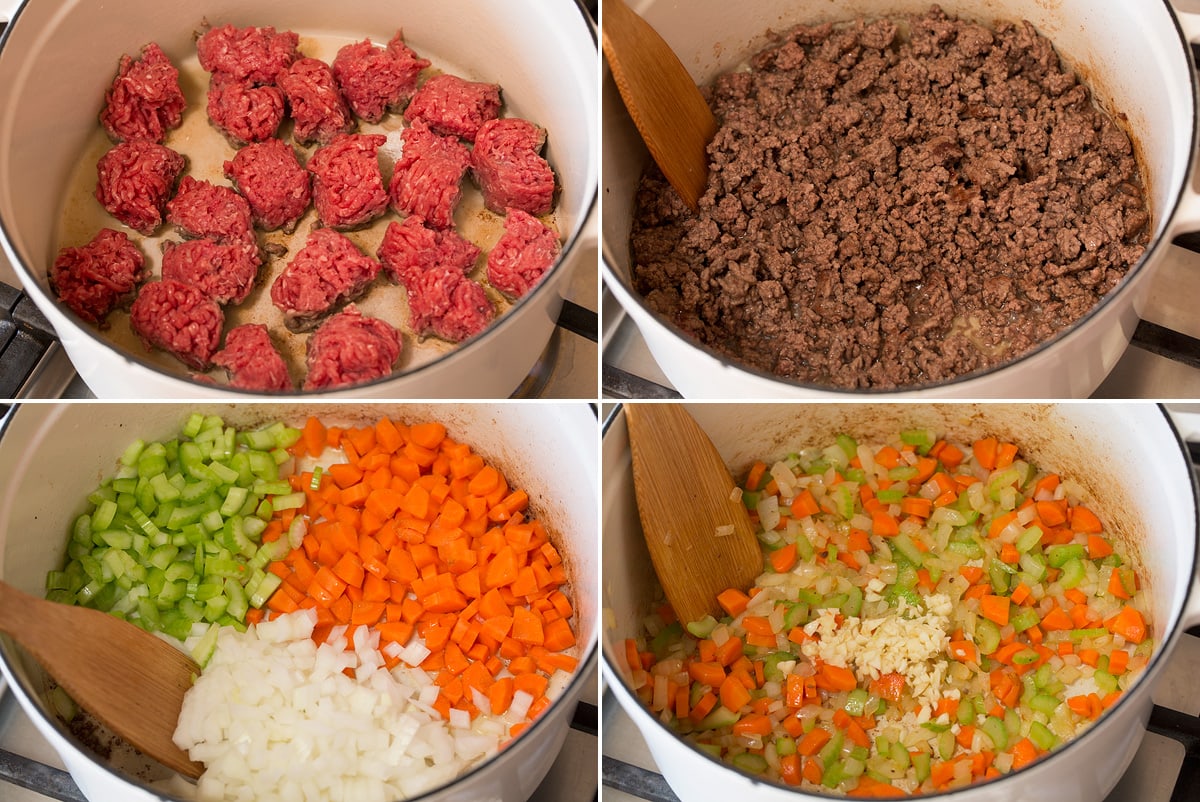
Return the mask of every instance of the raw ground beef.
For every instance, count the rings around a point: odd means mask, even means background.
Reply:
[[[125,233],[103,228],[93,239],[83,246],[63,248],[59,253],[49,275],[51,285],[61,301],[82,318],[103,328],[107,327],[107,317],[113,310],[132,301],[137,286],[151,275],[141,251]]]
[[[401,30],[397,32],[385,48],[379,47],[367,40],[344,46],[339,50],[332,64],[333,72],[344,97],[355,114],[368,122],[379,122],[387,112],[400,110],[408,103],[416,90],[420,71],[432,64],[427,59],[421,58],[404,43]]]
[[[459,342],[482,331],[494,317],[495,311],[482,285],[468,277],[480,253],[480,249],[451,230],[435,230],[424,225],[419,218],[412,216],[389,224],[377,254],[389,276],[405,286],[411,315],[410,324],[418,336],[431,334],[452,342]]]
[[[534,215],[545,215],[552,209],[555,186],[555,178],[551,167],[540,154],[546,139],[546,131],[531,122],[518,118],[502,118],[484,123],[477,134],[472,153],[472,170],[483,194],[485,207],[498,214],[504,214],[508,208],[517,208]]]
[[[487,272],[489,283],[500,292],[513,299],[523,297],[541,278],[554,263],[561,249],[558,234],[536,218],[518,209],[509,209],[505,222],[505,231],[489,254],[487,261]]]
[[[389,197],[392,207],[401,214],[418,216],[431,226],[442,229],[454,226],[454,210],[462,194],[461,183],[471,163],[471,153],[457,138],[439,135],[431,130],[420,120],[403,131],[403,151],[395,163],[389,189]]]
[[[124,224],[145,235],[152,235],[161,225],[166,204],[185,165],[184,157],[167,147],[147,141],[134,141],[117,144],[102,156],[97,165],[98,180],[95,195],[106,210]]]
[[[388,204],[388,195],[384,187],[377,150],[386,142],[386,136],[378,134],[340,134],[329,144],[318,149],[309,160],[307,168],[313,175],[313,196],[318,215],[323,225],[342,230],[357,228],[367,224],[384,213]]]
[[[284,314],[287,327],[293,331],[305,331],[317,325],[322,317],[339,305],[359,297],[376,277],[381,269],[379,262],[365,255],[345,236],[329,228],[316,228],[309,236],[304,246],[273,282],[270,293],[272,301]]]
[[[274,85],[256,85],[224,73],[215,73],[211,76],[207,100],[207,113],[210,121],[235,148],[247,143],[263,141],[275,136],[284,118],[286,109],[283,91]]]
[[[185,175],[181,180],[175,197],[167,204],[167,218],[184,236],[195,238],[207,237],[224,242],[253,240],[252,214],[249,202],[230,187],[215,185],[205,180],[198,180]]]
[[[291,145],[279,139],[271,139],[261,143],[253,143],[239,150],[233,159],[224,163],[224,173],[249,204],[256,225],[265,230],[281,229],[290,234],[311,203],[311,187],[309,173],[300,163]]]
[[[212,363],[229,371],[229,386],[252,391],[289,391],[295,389],[286,364],[276,348],[265,325],[259,324],[245,324],[231,329],[226,335],[224,347],[212,357]]]
[[[497,118],[501,105],[501,93],[499,85],[485,82],[471,82],[450,74],[441,74],[430,78],[420,87],[405,110],[404,116],[410,123],[420,119],[437,133],[461,138],[473,142],[480,127],[484,122]]]
[[[341,312],[331,317],[312,334],[308,342],[306,358],[307,372],[303,389],[310,390],[347,386],[374,380],[389,375],[402,350],[402,343],[399,333],[391,326],[380,319],[363,316],[354,304],[350,304]]]
[[[140,57],[136,59],[126,54],[121,57],[117,74],[105,97],[105,106],[100,115],[100,122],[114,142],[139,140],[161,143],[168,131],[179,126],[186,103],[180,87],[178,70],[156,43],[149,43],[142,48]]]
[[[221,307],[198,288],[175,280],[165,279],[144,284],[131,306],[130,317],[133,330],[141,339],[148,350],[157,347],[170,353],[195,370],[206,370],[219,345],[224,319]]]
[[[999,23],[994,30],[952,19],[936,8],[917,18],[795,28],[750,61],[751,69],[723,75],[708,92],[721,128],[709,147],[711,172],[698,214],[690,213],[657,173],[649,171],[638,190],[631,248],[635,284],[651,306],[703,344],[757,369],[803,382],[843,388],[892,388],[937,382],[1011,360],[1081,317],[1118,283],[1145,248],[1150,220],[1131,143],[1125,132],[1097,108],[1088,89],[1062,66],[1051,44],[1027,24]]]
[[[299,36],[292,31],[276,32],[273,27],[255,27],[235,28],[231,23],[208,30],[200,36],[196,45],[201,67],[211,73],[223,73],[241,81],[257,84],[274,84],[279,73],[290,65],[298,56]]]
[[[261,261],[258,249],[254,243],[246,240],[220,243],[208,238],[186,240],[182,243],[168,242],[164,244],[161,272],[162,278],[180,281],[197,287],[219,304],[237,304],[243,302],[254,287]]]
[[[290,115],[294,122],[293,137],[296,142],[303,145],[315,143],[328,144],[336,134],[352,132],[357,124],[338,87],[330,66],[318,59],[305,57],[297,60],[278,76],[278,85],[286,97]]]

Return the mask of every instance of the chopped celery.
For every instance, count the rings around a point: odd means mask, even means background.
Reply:
[[[712,615],[706,615],[705,617],[696,621],[690,622],[686,625],[687,630],[694,636],[701,639],[709,637],[718,624],[717,620]]]
[[[983,723],[980,728],[987,737],[992,741],[993,747],[998,750],[1002,750],[1006,748],[1008,744],[1008,734],[1005,728],[1003,720],[995,716],[988,716]]]

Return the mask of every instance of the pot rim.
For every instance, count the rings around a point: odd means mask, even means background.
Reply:
[[[581,645],[579,662],[569,681],[545,711],[534,719],[525,730],[494,754],[449,781],[415,796],[404,798],[395,802],[429,802],[514,755],[520,755],[523,747],[543,738],[563,716],[563,726],[570,726],[570,717],[564,705],[578,705],[586,682],[598,666],[599,639],[598,634],[599,621],[591,624],[596,631],[588,642]],[[6,678],[8,688],[17,698],[26,714],[53,729],[54,733],[93,768],[102,771],[107,781],[130,785],[165,802],[195,802],[148,783],[140,778],[120,771],[102,760],[70,731],[61,720],[46,709],[40,691],[32,687],[26,674],[15,670],[14,650],[20,650],[20,646],[9,637],[0,635],[0,696],[3,692]],[[23,405],[19,403],[0,411],[0,442],[8,431]],[[31,404],[35,407],[50,406],[45,404]],[[563,406],[575,406],[564,401]]]
[[[1164,635],[1145,669],[1132,686],[1091,727],[1020,770],[989,779],[980,780],[963,787],[913,796],[899,794],[889,799],[946,799],[959,796],[976,788],[991,787],[1017,776],[1046,766],[1068,750],[1075,755],[1083,748],[1080,744],[1094,742],[1096,734],[1107,725],[1112,725],[1116,712],[1130,709],[1135,703],[1130,699],[1147,695],[1185,630],[1183,615],[1200,581],[1197,570],[1200,559],[1200,484],[1185,441],[1163,402],[1155,404],[1188,469],[1187,483],[1191,493],[1192,522],[1190,578],[1179,601],[1170,611],[1174,621],[1170,631]],[[640,732],[650,721],[655,731],[688,749],[696,756],[708,762],[711,768],[735,773],[755,787],[786,791],[801,799],[824,800],[842,798],[835,795],[813,794],[755,776],[717,758],[676,734],[649,712],[629,687],[624,672],[609,650],[608,632],[604,629],[601,664],[607,678],[619,687],[617,694],[627,715],[634,718]],[[603,441],[621,412],[622,404],[617,404],[603,423],[601,453],[604,449]]]
[[[613,250],[605,238],[602,244],[602,269],[607,280],[618,287],[621,294],[638,307],[637,311],[647,316],[678,341],[717,361],[724,370],[769,382],[781,389],[818,393],[829,396],[838,395],[865,400],[916,393],[930,393],[942,389],[969,390],[972,385],[1022,367],[1028,361],[1046,353],[1077,333],[1095,317],[1115,304],[1118,297],[1129,294],[1131,284],[1145,276],[1149,261],[1168,245],[1173,237],[1172,224],[1195,173],[1200,142],[1200,84],[1195,57],[1171,1],[1160,0],[1177,35],[1171,44],[1181,48],[1187,65],[1191,99],[1190,146],[1180,181],[1172,190],[1171,201],[1161,217],[1161,229],[1148,244],[1145,250],[1116,286],[1102,297],[1086,314],[1029,350],[1011,360],[944,380],[886,388],[844,388],[787,378],[743,364],[688,335],[671,320],[650,308],[641,294],[614,268],[609,253]],[[605,59],[601,68],[601,83],[612,81],[611,71]]]
[[[594,185],[586,192],[574,232],[567,239],[551,271],[524,296],[513,303],[508,311],[482,332],[423,364],[402,372],[348,386],[327,387],[315,390],[296,389],[268,394],[271,399],[315,398],[357,393],[394,382],[415,380],[454,359],[460,352],[481,350],[512,326],[517,314],[544,301],[553,303],[551,277],[571,268],[574,257],[580,246],[588,221],[597,211],[599,195],[598,185]],[[90,342],[119,357],[124,367],[147,370],[153,374],[156,380],[174,384],[180,392],[202,390],[206,395],[226,393],[232,398],[262,398],[265,392],[209,383],[191,378],[189,373],[169,370],[138,354],[116,346],[105,339],[94,325],[87,324],[44,289],[35,272],[27,265],[13,246],[8,222],[0,214],[0,244],[6,252],[26,292],[32,296],[42,311],[50,309],[75,330],[84,334]],[[595,49],[598,40],[597,26],[581,0],[572,0]],[[0,33],[0,54],[18,24],[27,4],[27,0],[21,4]],[[588,159],[598,167],[593,150]]]

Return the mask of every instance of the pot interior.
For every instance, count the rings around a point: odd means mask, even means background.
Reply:
[[[586,220],[595,196],[597,111],[593,98],[595,41],[580,7],[571,2],[498,6],[462,0],[410,3],[392,15],[367,0],[341,3],[335,16],[319,3],[257,8],[222,0],[198,10],[194,4],[141,0],[109,7],[84,0],[27,3],[10,26],[0,57],[0,79],[6,84],[8,102],[0,112],[0,218],[12,260],[31,294],[68,341],[63,325],[79,328],[87,338],[113,343],[132,360],[184,378],[189,372],[180,362],[160,351],[147,353],[122,319],[104,334],[58,305],[46,274],[62,244],[82,244],[98,230],[97,220],[120,229],[89,195],[96,179],[91,165],[108,145],[96,121],[121,53],[135,54],[147,42],[156,40],[176,65],[195,64],[194,34],[203,24],[268,25],[301,33],[301,52],[314,52],[314,41],[327,46],[367,38],[384,43],[400,28],[408,44],[439,67],[467,78],[500,83],[507,116],[526,116],[549,131],[545,152],[561,184],[554,219],[567,251]],[[190,100],[184,126],[194,123],[194,131],[176,145],[186,154],[190,143],[214,158],[195,157],[186,174],[225,183],[220,164],[234,152],[208,125],[203,107],[207,75],[190,82],[185,69],[184,90]],[[438,338],[406,338],[399,370],[414,370],[460,350]],[[273,326],[280,321],[264,287],[259,287],[245,303],[227,309],[227,328],[237,323],[239,313]],[[471,238],[488,246],[502,231],[498,222],[472,208],[460,214],[481,227]],[[406,324],[398,287],[366,314],[382,316],[399,327]],[[367,231],[351,233],[373,252],[387,219]],[[291,338],[289,359],[295,376],[303,361],[304,338]],[[158,246],[152,237],[141,243],[150,266],[158,263]],[[492,298],[499,309],[519,308],[543,290],[539,288],[517,304]],[[63,199],[72,197],[90,216],[83,224]],[[307,216],[294,238],[298,249],[309,224]],[[271,271],[282,270],[286,257],[269,259]],[[529,343],[530,364],[545,342]],[[259,233],[260,242],[275,242],[284,236]],[[399,126],[399,115],[390,115],[388,127]],[[271,280],[264,268],[260,284]]]
[[[1049,3],[1038,0],[952,0],[937,4],[949,14],[985,23],[1028,20],[1054,43],[1059,53],[1093,90],[1098,103],[1124,123],[1141,160],[1152,216],[1152,240],[1143,259],[1129,272],[1125,284],[1145,265],[1171,225],[1178,198],[1191,173],[1196,137],[1195,83],[1191,57],[1168,3],[1157,0],[1137,6],[1076,0]],[[795,25],[927,12],[931,4],[925,0],[848,0],[844,2],[765,0],[738,6],[711,0],[689,2],[686,16],[675,3],[648,1],[633,5],[669,43],[698,84],[707,84],[717,75],[740,66],[748,56],[771,44],[772,32],[782,32]],[[634,197],[641,173],[650,158],[604,63],[602,89],[604,132],[602,147],[604,213],[602,217],[603,258],[611,280],[621,283],[622,298],[637,306],[633,311],[642,329],[653,326],[655,343],[661,333],[689,344],[695,342],[648,308],[633,285],[629,246]],[[748,369],[733,371],[729,379],[770,389],[770,379]],[[660,359],[667,374],[679,384],[696,383],[674,359]]]
[[[1164,411],[1150,404],[1102,405],[1076,403],[1059,405],[1015,404],[812,404],[692,404],[687,407],[711,438],[736,478],[743,477],[755,459],[780,458],[803,447],[828,445],[842,431],[864,442],[892,439],[901,430],[914,427],[931,428],[962,442],[991,434],[1017,444],[1029,461],[1077,479],[1085,488],[1092,506],[1115,537],[1125,544],[1145,586],[1152,589],[1152,626],[1158,649],[1142,679],[1153,673],[1178,636],[1180,617],[1195,577],[1197,542],[1197,508],[1195,480],[1184,449]],[[604,440],[604,526],[603,553],[605,628],[602,638],[608,670],[627,679],[621,644],[625,638],[639,636],[644,618],[663,598],[643,539],[636,505],[624,417],[618,414],[611,419]],[[633,717],[653,741],[661,744],[670,732],[648,713]]]
[[[247,428],[277,420],[301,425],[308,414],[318,414],[327,425],[369,425],[384,415],[409,422],[436,420],[446,425],[450,437],[467,443],[502,470],[513,486],[525,488],[530,495],[530,508],[541,518],[564,557],[574,604],[580,668],[552,711],[574,703],[595,651],[598,614],[596,416],[584,405],[450,405],[446,404],[374,405],[340,403],[335,408],[294,405],[168,405],[124,404],[24,405],[13,413],[0,444],[0,578],[29,593],[42,596],[46,572],[62,565],[72,521],[85,509],[86,496],[103,477],[111,475],[123,450],[136,438],[151,440],[175,436],[192,411],[222,415],[227,424]],[[34,661],[6,636],[0,636],[0,658],[36,708],[25,712],[53,728],[75,751],[75,761],[98,761],[96,755],[66,731],[46,698],[47,678]],[[547,751],[538,732],[553,729],[533,725],[529,745],[517,751],[516,765],[530,774],[529,755]],[[167,774],[156,766],[136,779],[156,781]],[[129,755],[115,754],[112,766],[116,766]],[[145,766],[144,757],[125,768]],[[538,446],[548,440],[557,444],[553,449]]]

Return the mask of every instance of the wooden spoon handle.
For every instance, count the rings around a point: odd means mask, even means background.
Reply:
[[[603,49],[617,87],[634,122],[654,159],[671,185],[690,208],[696,210],[707,185],[708,169],[707,146],[717,131],[717,124],[712,112],[684,66],[670,47],[655,30],[621,0],[603,0],[602,13]]]
[[[38,599],[0,581],[0,630],[22,645],[78,704],[139,750],[186,776],[196,779],[203,771],[203,766],[192,761],[172,740],[184,696],[199,669],[189,656],[151,634],[99,610],[71,606]]]
[[[714,444],[682,405],[646,403],[623,405],[630,437],[633,474],[644,537],[661,584],[679,620],[689,622],[710,614],[723,616],[715,597],[730,586],[745,590],[762,571],[764,556],[741,498],[734,493],[735,483]]]

